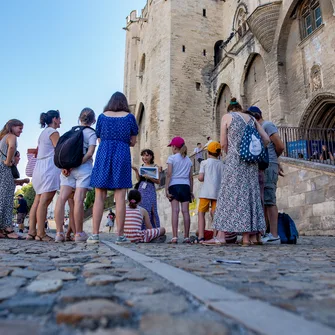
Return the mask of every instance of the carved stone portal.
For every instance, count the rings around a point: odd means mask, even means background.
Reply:
[[[312,92],[314,92],[322,88],[322,82],[321,67],[318,65],[314,65],[311,70],[311,84]]]

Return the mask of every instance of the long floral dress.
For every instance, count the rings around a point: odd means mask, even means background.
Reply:
[[[220,231],[241,233],[246,232],[253,232],[264,231],[266,226],[261,201],[260,190],[258,178],[258,163],[249,164],[240,159],[239,152],[240,145],[246,125],[247,124],[240,114],[232,112],[232,121],[228,129],[228,151],[225,162],[225,167],[213,223],[214,228]]]

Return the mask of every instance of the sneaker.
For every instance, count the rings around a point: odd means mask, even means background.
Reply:
[[[60,232],[56,234],[55,241],[55,242],[59,243],[57,242],[65,242],[65,237],[64,233]]]
[[[128,244],[132,242],[128,239],[123,235],[124,236],[119,236],[116,241],[115,243],[118,244]]]
[[[262,236],[262,240],[261,238],[263,244],[281,244],[281,241],[279,235],[276,237],[274,237],[270,232],[269,234],[265,234],[263,238]]]
[[[75,236],[74,241],[77,242],[86,242],[88,238],[88,235],[84,232],[80,232],[82,233],[76,233]]]
[[[86,241],[88,245],[89,244],[96,244],[100,242],[99,235],[100,234],[92,234],[92,235],[88,237]]]

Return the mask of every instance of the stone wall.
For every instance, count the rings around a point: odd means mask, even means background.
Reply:
[[[335,167],[321,165],[321,164],[295,160],[286,158],[282,158],[282,163],[286,177],[280,177],[278,184],[277,197],[278,211],[288,213],[295,222],[301,235],[328,235],[335,236]],[[158,202],[158,209],[161,221],[161,225],[166,227],[168,231],[171,231],[171,207],[169,202],[165,196],[165,189],[157,190]],[[191,231],[195,231],[198,225],[197,206],[191,205],[190,213],[191,215]],[[201,184],[194,175],[194,194],[197,199]],[[184,223],[180,214],[179,226],[179,230],[182,231]],[[207,226],[210,227],[210,219],[207,213]]]
[[[277,193],[277,202],[279,211],[283,211],[291,216],[295,222],[300,233],[307,235],[330,235],[335,236],[335,167],[322,166],[321,164],[295,160],[286,158],[282,158],[282,163],[285,174],[285,178],[279,177]]]

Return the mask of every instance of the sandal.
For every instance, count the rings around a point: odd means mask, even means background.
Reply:
[[[190,238],[186,237],[187,238],[184,238],[182,243],[185,244],[191,244]]]
[[[178,237],[174,237],[167,243],[170,244],[178,244]]]
[[[240,245],[240,246],[245,247],[250,247],[252,244],[252,242],[248,241],[250,242],[244,242],[242,241]]]
[[[46,234],[45,235],[41,237],[42,236],[37,235],[35,236],[35,240],[37,241],[44,242],[48,242],[55,241],[53,240],[55,239],[50,236]]]
[[[74,242],[75,240],[75,239],[72,235],[68,236],[70,235],[66,235],[65,240],[67,242],[71,242],[69,241]]]
[[[200,238],[199,240],[199,238],[195,236],[191,236],[190,239],[191,244],[204,244],[202,243],[206,240],[204,238]]]
[[[202,244],[201,242],[202,245],[211,246],[221,246],[226,244],[225,240],[224,242],[219,240],[215,237],[213,239],[206,241],[205,240]]]
[[[36,235],[35,235],[28,233],[26,237],[26,240],[35,240]]]
[[[2,233],[4,236],[4,238],[8,239],[23,240],[24,240],[24,237],[21,236],[16,234],[14,230],[9,231],[3,230]],[[11,234],[15,234],[17,236],[15,237],[8,236]]]

